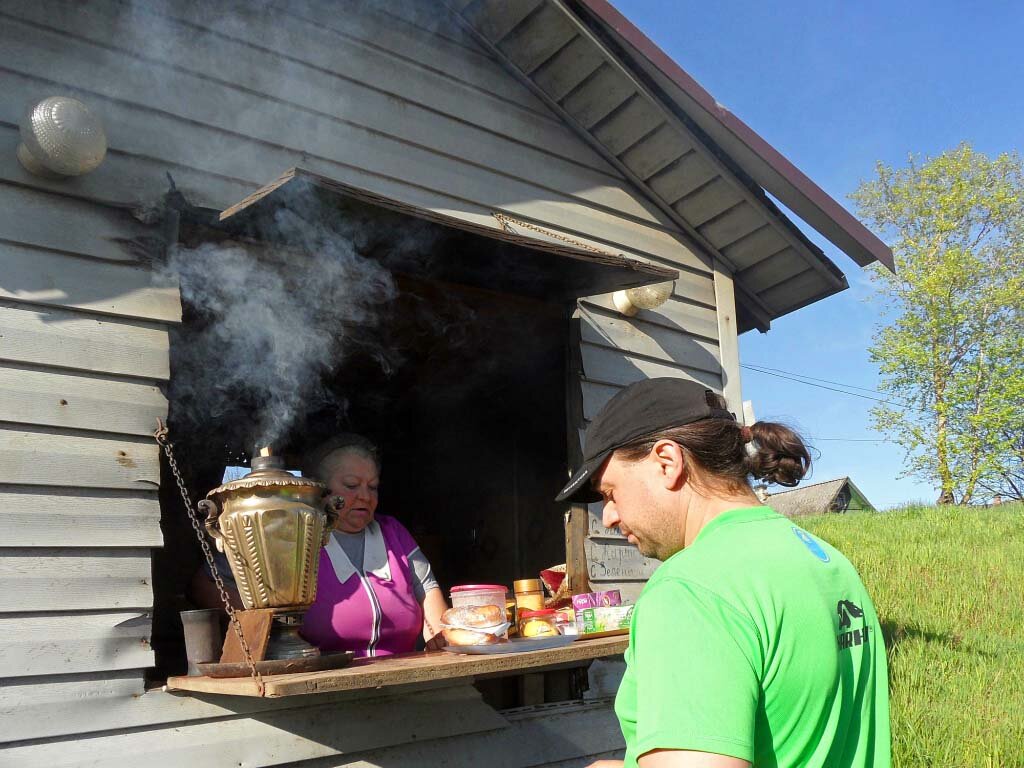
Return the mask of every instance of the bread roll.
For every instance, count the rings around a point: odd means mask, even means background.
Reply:
[[[448,644],[452,646],[489,645],[504,642],[506,639],[486,632],[451,627],[441,629]]]
[[[441,616],[443,634],[448,644],[453,646],[486,645],[507,642],[507,638],[500,635],[507,626],[504,608],[494,605],[465,606],[448,609]]]
[[[442,623],[462,627],[492,627],[504,623],[506,619],[504,608],[494,605],[487,605],[483,606],[466,606],[451,608],[445,611],[441,618]]]

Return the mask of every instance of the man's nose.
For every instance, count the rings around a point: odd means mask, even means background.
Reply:
[[[609,501],[605,503],[602,512],[602,523],[607,528],[613,528],[618,526],[621,521],[616,508],[614,502]]]

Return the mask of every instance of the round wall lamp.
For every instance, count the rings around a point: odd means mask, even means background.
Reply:
[[[627,316],[635,316],[641,309],[648,310],[656,309],[667,302],[671,295],[674,288],[674,281],[668,281],[614,292],[612,298],[614,305],[619,312]]]
[[[60,178],[81,175],[92,171],[102,163],[107,149],[105,132],[100,118],[78,99],[64,96],[51,96],[29,107],[24,114],[20,123],[21,142],[17,149],[17,157],[26,170],[36,175],[52,178]]]

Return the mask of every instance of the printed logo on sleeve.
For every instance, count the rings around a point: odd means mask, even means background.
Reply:
[[[798,527],[793,526],[792,530],[797,537],[815,557],[825,563],[830,562],[830,557],[817,540],[805,531]]]
[[[838,648],[844,650],[868,643],[868,628],[865,622],[861,622],[862,626],[857,629],[852,629],[854,620],[863,619],[864,613],[862,609],[850,600],[839,600],[836,608],[839,618],[839,627],[841,631],[837,636]]]

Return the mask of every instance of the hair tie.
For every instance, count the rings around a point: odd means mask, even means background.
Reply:
[[[752,432],[749,426],[742,426],[740,430],[742,439],[744,443],[750,443],[753,438]]]

